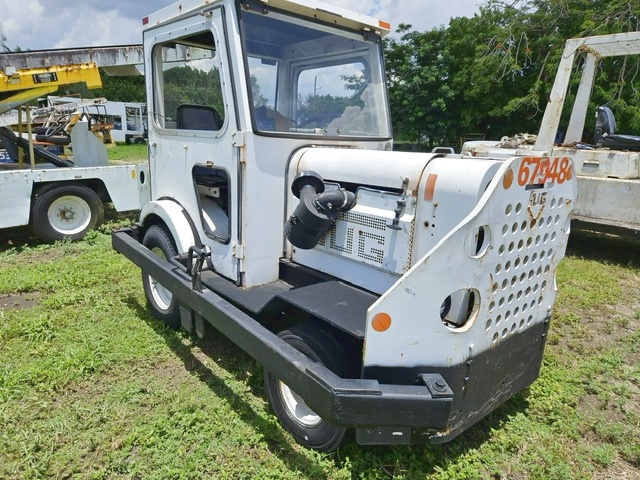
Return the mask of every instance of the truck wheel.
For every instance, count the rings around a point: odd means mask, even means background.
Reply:
[[[306,405],[303,399],[299,396],[284,383],[265,369],[264,380],[268,399],[274,412],[282,424],[293,436],[297,442],[306,447],[323,452],[330,452],[339,447],[345,438],[346,429],[331,425],[325,421]],[[278,336],[302,353],[313,360],[321,363],[339,376],[344,376],[348,368],[348,360],[344,349],[330,333],[322,329],[308,325],[295,325],[290,328],[281,332]]]
[[[154,316],[165,323],[169,327],[176,329],[181,325],[177,300],[172,293],[149,275],[143,272],[142,275],[143,286],[148,305]],[[177,250],[171,236],[163,226],[159,225],[152,225],[146,232],[144,236],[143,245],[157,255],[165,260],[177,256]]]
[[[102,223],[104,215],[104,208],[102,202],[96,193],[88,187],[81,185],[64,185],[46,190],[36,196],[32,212],[32,227],[35,233],[42,241],[53,242],[64,239],[77,240],[83,238],[88,231],[97,227]]]

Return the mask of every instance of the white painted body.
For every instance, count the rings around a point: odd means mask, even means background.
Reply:
[[[109,165],[105,147],[96,136],[90,133],[86,122],[78,122],[71,133],[74,149],[74,167],[59,167],[48,163],[26,164],[21,168],[18,163],[0,164],[0,228],[16,227],[26,225],[30,222],[32,205],[39,187],[54,184],[62,186],[66,183],[85,185],[94,185],[101,184],[113,205],[117,211],[139,210],[148,200],[147,171],[147,163],[136,165]]]
[[[34,168],[30,168],[5,170],[0,167],[0,228],[6,228],[26,225],[30,222],[31,208],[35,191],[39,185],[54,183],[60,185],[65,183],[84,184],[96,181],[102,183],[107,190],[115,209],[121,211],[140,210],[141,200],[138,188],[141,171],[147,170],[134,165],[120,165],[96,167],[58,167],[51,165],[38,165]]]
[[[557,184],[543,180],[533,189],[516,183],[503,186],[508,173],[517,177],[522,158],[476,159],[469,157],[392,152],[384,83],[373,62],[382,55],[375,44],[359,40],[373,32],[387,33],[380,22],[314,1],[303,2],[280,0],[250,3],[264,6],[264,14],[238,7],[232,0],[178,2],[147,18],[144,38],[149,124],[151,202],[143,208],[140,221],[145,226],[160,222],[166,224],[182,254],[198,239],[210,254],[215,272],[245,289],[277,281],[282,258],[330,275],[381,297],[368,311],[364,366],[442,365],[465,360],[470,352],[485,351],[515,330],[522,331],[548,319],[555,294],[554,273],[566,245],[569,216],[575,201],[575,182],[570,178]],[[299,120],[296,106],[301,95],[292,85],[305,74],[304,66],[314,63],[331,67],[356,56],[369,70],[363,81],[369,81],[358,103],[349,106],[326,125],[309,127],[291,120]],[[316,247],[305,251],[294,247],[285,238],[283,226],[299,202],[290,189],[296,174],[313,170],[325,180],[328,189],[349,185],[358,200],[352,211],[341,214]],[[223,120],[218,128],[178,128],[179,110],[168,101],[170,58],[180,57],[180,39],[184,38],[186,64],[192,52],[201,62],[208,61],[206,72],[219,71],[221,93],[216,105]],[[360,33],[326,40],[319,32],[314,40],[280,46],[277,32],[268,29],[268,22],[281,19],[278,9],[308,17],[304,23],[282,29],[293,34],[303,28],[332,31],[324,22]],[[251,103],[250,79],[273,65],[279,66],[277,103],[261,92],[280,115],[270,117],[275,126],[260,126],[259,106]],[[460,329],[449,327],[441,319],[441,306],[449,295],[453,300],[452,311],[468,300],[468,288],[477,290],[475,315]],[[370,327],[374,314],[387,311],[394,321],[387,332],[373,332]],[[227,207],[216,185],[209,197],[204,193],[204,174],[210,174],[229,191]],[[480,227],[491,234],[481,255],[467,254]],[[189,49],[210,37],[216,42],[211,55]],[[528,246],[505,254],[500,248],[506,245],[530,240]],[[281,115],[291,123],[282,129],[274,124]],[[246,49],[263,61],[250,62]],[[505,268],[507,262],[533,264]],[[217,231],[210,226],[229,221]],[[493,286],[508,278],[508,286]],[[397,229],[389,228],[397,216]],[[340,49],[350,41],[354,48]],[[509,275],[497,271],[499,264]],[[503,298],[506,305],[494,306]]]

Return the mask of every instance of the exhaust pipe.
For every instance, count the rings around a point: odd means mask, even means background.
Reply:
[[[339,213],[351,210],[356,204],[356,198],[354,193],[341,189],[333,189],[325,192],[325,185],[321,176],[314,171],[305,171],[298,174],[294,179],[291,186],[292,192],[301,201],[285,224],[284,231],[287,239],[296,247],[302,249],[311,249],[316,246],[321,236],[331,227]]]

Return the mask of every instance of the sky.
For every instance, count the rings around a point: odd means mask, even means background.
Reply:
[[[0,23],[6,46],[12,50],[19,46],[22,50],[37,50],[99,46],[141,44],[142,17],[173,3],[169,0],[0,0]],[[442,25],[447,26],[451,17],[472,16],[477,12],[481,0],[323,0],[328,3],[372,16],[391,23],[393,30],[401,23],[410,24],[415,30],[422,31]]]

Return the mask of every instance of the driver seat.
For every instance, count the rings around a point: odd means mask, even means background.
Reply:
[[[630,135],[616,134],[616,122],[613,113],[609,107],[605,106],[599,106],[596,110],[596,125],[594,139],[594,143],[599,147],[604,147],[612,149],[621,150],[640,151],[640,136]]]

